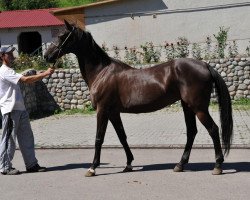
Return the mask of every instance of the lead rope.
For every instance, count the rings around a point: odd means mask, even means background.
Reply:
[[[75,28],[73,27],[72,31],[71,31],[64,41],[59,47],[55,44],[53,43],[56,47],[58,49],[59,49],[57,56],[54,63],[53,62],[53,66],[51,68],[55,69],[55,66],[58,60],[60,52],[62,51],[62,47],[71,35],[73,32]]]

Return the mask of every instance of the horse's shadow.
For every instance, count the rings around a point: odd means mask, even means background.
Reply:
[[[224,163],[223,166],[223,170],[224,170],[223,174],[227,174],[243,172],[250,172],[250,162],[233,162],[229,163]],[[161,164],[140,165],[134,166],[133,172],[139,172],[156,171],[167,170],[171,170],[175,167],[176,163],[159,163]],[[48,166],[47,171],[61,171],[77,169],[83,168],[84,169],[88,169],[91,165],[91,163],[75,163],[73,164],[68,164],[60,166],[49,167]],[[185,171],[193,172],[202,171],[211,171],[214,167],[214,163],[188,163],[185,167]],[[101,163],[100,168],[104,169],[107,168],[112,168],[116,169],[119,168],[123,169],[125,167],[123,166],[109,166],[109,163]],[[98,174],[98,176],[104,175],[117,174],[122,173],[122,170],[118,172],[104,173]]]
[[[224,163],[222,166],[224,171],[244,172],[250,172],[250,162],[234,162],[232,163]],[[213,169],[215,164],[216,163],[189,163],[185,165],[185,170],[183,171],[209,171]],[[167,170],[171,170],[175,167],[176,163],[170,163],[164,164],[155,164],[140,166],[136,166],[140,168],[141,166],[141,169],[134,171],[148,171]]]

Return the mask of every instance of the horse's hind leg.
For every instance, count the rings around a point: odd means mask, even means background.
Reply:
[[[125,151],[127,159],[127,165],[125,169],[122,171],[125,172],[132,171],[132,166],[131,164],[134,159],[133,155],[127,142],[127,137],[125,133],[123,125],[121,120],[120,113],[112,113],[109,118],[111,122],[114,127],[115,130],[122,145]]]
[[[195,137],[197,133],[197,129],[196,122],[195,114],[182,100],[182,103],[184,114],[186,126],[187,132],[187,141],[185,147],[185,149],[180,162],[175,166],[174,171],[175,172],[179,172],[183,171],[184,167],[185,164],[188,163],[192,147]]]
[[[213,120],[208,111],[205,112],[203,111],[199,112],[196,113],[196,114],[198,118],[208,131],[213,141],[215,152],[216,162],[215,167],[213,171],[213,175],[217,175],[222,174],[222,170],[221,166],[224,161],[224,157],[222,152],[220,140],[219,135],[219,129],[218,127]]]

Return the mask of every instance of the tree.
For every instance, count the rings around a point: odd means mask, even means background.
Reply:
[[[5,10],[24,10],[37,9],[48,8],[57,7],[58,5],[58,0],[0,0],[1,7]]]

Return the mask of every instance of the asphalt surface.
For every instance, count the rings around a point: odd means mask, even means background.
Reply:
[[[6,176],[0,175],[0,200],[31,200],[70,199],[74,200],[83,199],[127,199],[147,199],[154,200],[159,199],[198,200],[202,199],[239,200],[248,200],[250,195],[250,110],[234,110],[234,135],[232,149],[223,166],[224,171],[222,175],[218,176],[211,175],[215,160],[212,141],[204,127],[197,120],[198,132],[190,158],[190,162],[183,173],[174,173],[173,168],[180,160],[186,140],[184,116],[182,112],[167,109],[153,113],[133,115],[134,114],[122,114],[122,119],[128,139],[130,145],[135,158],[133,163],[134,171],[129,173],[121,173],[126,164],[126,157],[113,128],[109,123],[101,156],[101,166],[96,170],[97,176],[88,178],[84,176],[93,159],[96,125],[96,115],[78,115],[70,116],[56,115],[32,121],[31,125],[35,136],[36,152],[40,165],[48,167],[48,172],[31,174],[23,173],[17,176]],[[14,167],[24,172],[25,168],[20,151],[17,150],[13,161]],[[211,111],[214,120],[219,124],[218,111]]]
[[[250,149],[232,149],[223,166],[224,170],[224,175],[215,176],[211,174],[214,164],[214,151],[211,149],[193,149],[190,159],[190,164],[187,165],[185,172],[175,173],[173,169],[175,165],[179,160],[182,153],[182,149],[132,149],[135,159],[133,163],[134,171],[127,173],[121,173],[125,166],[126,160],[124,151],[121,149],[106,149],[102,150],[101,166],[97,170],[97,176],[93,177],[86,177],[84,176],[93,158],[94,149],[73,149],[41,150],[36,151],[40,164],[48,167],[48,172],[30,174],[24,173],[17,176],[0,176],[0,200],[56,200],[88,200],[92,199],[97,200],[129,200],[133,199],[152,200],[167,199],[190,200],[209,200],[213,199],[226,200],[248,200],[250,195],[249,185],[250,185]],[[17,151],[14,160],[14,166],[20,170],[24,170],[22,158],[19,151]]]

